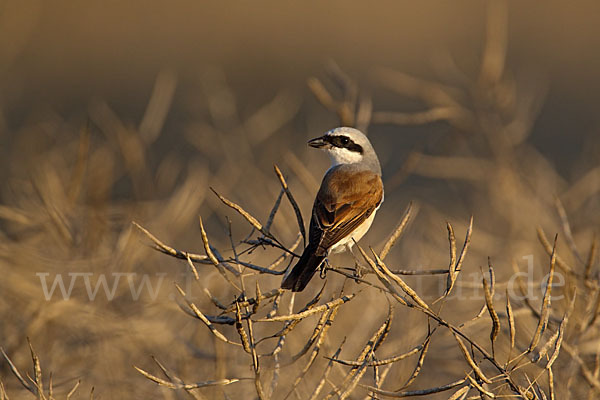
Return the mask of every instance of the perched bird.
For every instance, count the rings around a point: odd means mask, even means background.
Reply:
[[[371,144],[365,135],[357,129],[346,127],[341,127],[329,131],[324,135],[307,142],[311,147],[323,149],[329,154],[332,164],[324,176],[313,206],[309,230],[309,242],[298,262],[283,280],[281,287],[297,292],[302,291],[330,252],[336,253],[351,249],[354,242],[360,240],[370,227],[376,212],[384,199],[380,162]]]

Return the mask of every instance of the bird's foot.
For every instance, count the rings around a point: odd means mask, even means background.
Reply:
[[[354,277],[359,279],[363,277],[365,272],[366,268],[359,263],[357,262],[355,262],[354,270],[353,275]]]
[[[362,278],[366,269],[368,269],[364,266],[363,266],[352,250],[352,249],[351,245],[347,245],[347,250],[351,255],[354,260],[355,263],[353,276],[356,278]]]
[[[320,264],[319,269],[319,274],[321,279],[325,279],[326,277],[327,269],[331,268],[329,262],[327,258],[325,258],[323,262]]]

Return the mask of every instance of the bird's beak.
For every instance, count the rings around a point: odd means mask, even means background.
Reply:
[[[315,138],[308,141],[308,145],[315,148],[322,148],[326,146],[327,144],[328,143],[324,140],[324,136],[316,138]]]

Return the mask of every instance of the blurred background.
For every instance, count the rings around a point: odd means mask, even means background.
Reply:
[[[397,269],[446,268],[448,220],[462,239],[471,215],[475,218],[471,252],[464,264],[464,279],[480,283],[479,267],[492,257],[499,282],[510,278],[513,260],[526,269],[525,256],[533,255],[536,280],[545,275],[549,259],[535,232],[539,226],[550,239],[560,231],[559,250],[574,270],[586,268],[587,252],[600,222],[600,45],[600,7],[596,1],[495,2],[479,1],[383,1],[376,4],[338,1],[293,3],[267,2],[88,2],[24,0],[0,3],[0,320],[0,345],[21,370],[31,370],[26,337],[30,337],[47,375],[52,370],[56,392],[66,394],[79,378],[82,399],[94,386],[96,398],[180,398],[181,394],[160,389],[130,368],[132,364],[152,369],[152,354],[188,382],[249,375],[248,358],[227,352],[205,327],[179,310],[171,282],[187,282],[191,275],[185,263],[154,252],[130,224],[135,220],[171,246],[203,254],[197,218],[203,216],[211,242],[229,256],[226,216],[232,219],[234,238],[239,241],[249,232],[244,220],[227,208],[209,191],[210,186],[264,221],[281,188],[272,164],[281,167],[306,219],[328,159],[306,145],[306,141],[344,123],[367,130],[382,163],[387,198],[363,244],[381,247],[411,200],[420,211],[387,261]],[[101,296],[90,302],[84,284],[75,284],[71,300],[45,299],[38,273],[48,273],[49,278],[72,272],[149,274],[154,285],[165,280],[156,300],[147,294],[133,302],[127,285],[118,286],[114,300]],[[348,359],[380,323],[388,308],[384,299],[362,293],[363,300],[338,317],[339,325],[328,350],[331,354],[359,308],[373,312],[348,348]],[[454,379],[461,357],[449,340],[430,355],[418,387]],[[423,318],[407,313],[396,327],[387,356],[415,345],[427,329]],[[293,210],[285,203],[274,220],[273,232],[288,245],[294,242],[298,231]],[[233,295],[213,267],[201,266],[202,287],[229,301]],[[577,335],[583,360],[593,365],[598,348],[596,327]],[[246,398],[254,393],[251,383],[200,392],[208,398]],[[0,377],[10,397],[20,398],[23,389],[2,360]],[[439,296],[439,278],[410,280],[428,301]],[[469,305],[458,295],[461,312],[447,316],[459,320],[479,310],[482,301]],[[203,310],[214,307],[200,289],[191,294]],[[274,254],[255,252],[250,262],[267,266]],[[307,325],[289,345],[300,348],[312,330]],[[573,385],[572,398],[589,398],[588,386]],[[411,365],[391,370],[395,380],[411,375]],[[592,289],[581,295],[582,309],[599,295]],[[265,277],[263,291],[277,288],[280,277]],[[412,318],[424,327],[407,333],[405,324]],[[573,361],[566,356],[562,371],[573,374]],[[301,299],[310,299],[322,285],[315,283]],[[332,291],[341,287],[342,277],[333,277]],[[536,327],[522,322],[525,336]]]

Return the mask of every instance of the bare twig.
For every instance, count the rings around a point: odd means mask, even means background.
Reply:
[[[226,343],[235,345],[239,346],[242,344],[233,342],[228,339],[220,332],[215,328],[209,320],[195,305],[195,304],[190,301],[186,299],[186,294],[183,290],[179,285],[175,284],[178,291],[183,298],[191,309],[196,317],[202,321],[209,329],[213,335],[222,341]]]
[[[552,289],[552,285],[556,260],[556,246],[558,235],[555,236],[553,249],[551,257],[550,266],[550,270],[543,299],[542,306],[540,313],[540,316],[536,330],[533,336],[530,344],[528,348],[528,352],[533,351],[539,342],[541,335],[545,329],[549,319],[551,297],[550,294]]]
[[[404,215],[400,222],[397,226],[394,231],[389,237],[380,253],[379,257],[384,260],[395,243],[400,236],[401,236],[409,222],[411,217],[412,207],[412,201],[408,206],[404,213]]]
[[[441,392],[453,389],[463,384],[467,379],[461,379],[450,383],[432,388],[419,390],[408,391],[400,392],[388,391],[380,389],[370,386],[365,386],[369,391],[386,396],[396,398],[410,397],[417,396],[424,396]]]
[[[304,241],[304,245],[306,245],[306,235],[302,215],[298,205],[293,196],[291,192],[283,175],[277,165],[274,165],[274,168],[277,175],[284,191],[287,197],[295,212],[300,232],[302,235]]]
[[[325,310],[328,310],[347,302],[354,298],[357,294],[353,294],[349,295],[345,295],[341,297],[329,302],[322,305],[309,310],[295,314],[276,316],[269,318],[261,318],[253,320],[256,322],[272,322],[283,321],[300,320],[314,314],[319,313]]]
[[[171,382],[157,377],[134,365],[134,367],[137,371],[148,379],[162,386],[167,387],[171,389],[187,389],[185,390],[200,388],[210,386],[219,386],[228,385],[239,381],[241,380],[236,378],[230,379],[223,379],[208,381],[198,382],[190,384],[181,383],[181,384]]]

